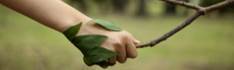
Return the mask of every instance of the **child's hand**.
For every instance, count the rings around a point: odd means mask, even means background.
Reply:
[[[115,57],[117,58],[111,58],[113,59],[109,62],[112,64],[115,64],[116,60],[121,63],[125,62],[127,58],[135,58],[137,56],[136,45],[140,42],[134,38],[129,32],[125,31],[121,30],[123,31],[116,32],[107,30],[99,26],[94,23],[87,23],[82,25],[79,34],[78,32],[78,36],[81,35],[86,35],[93,34],[104,35],[108,37],[107,40],[104,41],[101,46],[107,49],[118,53],[119,54]]]
[[[105,25],[106,25],[105,23],[104,26],[103,26],[97,23],[101,23],[103,22],[99,22],[91,21],[87,23],[83,23],[80,27],[79,32],[74,36],[77,36],[79,38],[75,43],[73,40],[73,44],[75,44],[81,50],[84,55],[85,60],[86,64],[90,65],[97,64],[103,67],[108,67],[106,66],[114,65],[116,62],[117,61],[121,63],[124,63],[127,59],[128,58],[134,58],[137,56],[136,45],[140,42],[134,38],[131,34],[126,31],[122,30],[117,30],[119,29],[111,26],[113,25],[109,25],[109,22],[106,27]],[[100,44],[98,47],[101,47],[105,49],[102,51],[98,50],[98,51],[99,52],[93,54],[92,52],[94,51],[96,52],[96,49],[90,51],[86,49],[93,45],[90,45],[95,43],[97,43],[96,45]],[[103,42],[100,37],[98,38],[92,37],[91,35],[97,35],[104,36]],[[103,62],[97,61],[95,60],[104,59],[108,58],[107,61]],[[114,54],[114,52],[118,54],[115,55],[111,55],[111,50]],[[95,40],[98,41],[100,40],[102,42],[94,42]],[[86,56],[85,53],[91,53]],[[83,37],[87,37],[85,38],[81,39]],[[108,57],[104,57],[107,55],[108,55]],[[92,58],[97,58],[93,60]],[[113,28],[113,30],[111,30],[111,28]],[[105,50],[109,50],[106,52]],[[104,54],[106,53],[109,53],[108,54]],[[103,56],[104,58],[100,57]],[[110,29],[108,29],[109,26]],[[86,36],[90,36],[88,37]],[[101,48],[97,48],[99,49]],[[85,50],[82,50],[83,49]],[[89,56],[91,57],[88,57]]]

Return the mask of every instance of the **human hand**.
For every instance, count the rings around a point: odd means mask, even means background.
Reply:
[[[105,53],[108,53],[109,53],[108,57],[102,56],[105,57],[105,62],[102,61],[101,64],[98,62],[99,63],[94,63],[99,65],[102,67],[105,67],[113,65],[118,61],[118,62],[123,63],[128,59],[126,58],[134,58],[137,56],[136,45],[140,42],[137,40],[129,33],[127,31],[121,30],[118,28],[108,24],[110,23],[102,20],[98,20],[94,21],[91,21],[87,23],[83,23],[80,27],[79,32],[75,34],[75,36],[82,37],[86,36],[87,37],[87,35],[90,36],[90,38],[88,38],[86,39],[90,39],[89,43],[87,43],[88,41],[85,42],[84,39],[86,38],[81,39],[79,39],[79,44],[75,45],[79,48],[84,55],[85,57],[87,52],[91,51],[91,52],[95,50],[88,50],[85,48],[88,47],[95,41],[102,41],[97,43],[100,43],[98,47],[100,47],[104,48],[103,51],[100,51],[95,54],[96,55],[91,55],[89,59],[96,58],[98,58],[93,60],[98,60],[104,53],[99,53],[105,51],[110,51]],[[100,39],[96,38],[96,39],[92,37],[93,38],[93,42],[91,39],[91,37],[90,35],[97,35],[104,36],[103,39],[99,38]],[[83,47],[83,49],[86,49],[86,51],[84,51],[82,52],[82,48],[81,49],[80,47],[82,44],[82,41],[87,44],[83,44],[86,47]],[[93,64],[89,62],[92,61],[92,60],[88,61],[84,58],[85,61],[87,65],[94,65]],[[101,24],[101,25],[97,23],[104,23],[104,25]],[[94,56],[101,56],[99,57],[92,57]],[[113,52],[117,53],[118,54],[114,54],[115,53]],[[112,54],[110,53],[114,53]],[[108,26],[105,26],[106,25]],[[74,45],[74,42],[73,43]]]

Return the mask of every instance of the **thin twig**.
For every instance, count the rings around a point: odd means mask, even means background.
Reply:
[[[212,5],[208,7],[203,7],[195,5],[192,5],[192,4],[180,1],[172,0],[162,0],[162,1],[175,4],[178,5],[179,5],[193,9],[197,10],[197,12],[193,15],[192,16],[187,18],[186,20],[176,27],[170,31],[166,33],[160,37],[147,43],[136,46],[139,48],[150,47],[148,46],[152,47],[162,42],[163,41],[167,40],[167,39],[183,29],[189,25],[200,16],[203,15],[204,15],[209,12],[219,9],[228,5],[229,4],[234,3],[234,0],[226,0],[222,2]]]
[[[205,8],[206,13],[207,12],[211,12],[211,11],[219,9],[224,7],[230,4],[234,4],[234,0],[225,0],[225,1],[215,4]]]
[[[192,22],[200,16],[203,15],[197,12],[196,13],[188,18],[183,22],[175,28],[170,31],[167,33],[156,39],[149,42],[150,43],[143,44],[137,47],[142,47],[140,48],[151,46],[151,47],[161,42],[166,40],[171,36],[178,32],[190,24],[192,23],[190,22]]]
[[[170,3],[183,6],[188,8],[196,10],[199,10],[203,7],[200,7],[200,6],[189,3],[183,1],[173,0],[160,0],[166,2],[166,3]]]

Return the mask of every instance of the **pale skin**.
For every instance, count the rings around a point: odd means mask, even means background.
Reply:
[[[104,35],[108,37],[108,38],[104,43],[103,41],[102,47],[103,47],[107,49],[118,53],[118,55],[114,58],[113,58],[109,61],[111,64],[115,64],[116,62],[117,61],[121,63],[124,63],[127,59],[128,58],[135,58],[137,55],[136,46],[139,42],[138,40],[133,37],[130,33],[126,31],[114,32],[106,30],[100,27],[93,24],[88,24],[86,23],[93,19],[83,14],[77,10],[63,2],[62,0],[0,0],[0,4],[2,4],[22,14],[31,18],[36,21],[37,21],[42,24],[57,31],[62,33],[63,32],[70,27],[79,23],[80,22],[82,22],[83,23],[81,27],[80,31],[77,35],[77,36],[81,35],[94,34]]]

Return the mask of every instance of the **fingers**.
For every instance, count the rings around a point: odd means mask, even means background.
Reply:
[[[114,46],[116,47],[116,51],[118,52],[117,60],[121,63],[125,62],[127,59],[128,58],[136,58],[137,56],[137,54],[136,45],[139,44],[140,41],[136,40],[132,35],[127,32],[123,32],[123,36],[122,37],[120,45],[119,45]],[[125,44],[123,45],[121,45],[121,44]]]
[[[126,52],[127,56],[127,57],[132,58],[136,58],[137,54],[136,47],[134,43],[133,42],[129,42],[128,44],[127,42],[126,50],[127,54]]]
[[[108,38],[102,45],[102,47],[103,47],[109,50],[113,51],[117,53],[117,56],[112,58],[107,62],[111,65],[117,64],[116,63],[117,60],[119,63],[123,63],[126,62],[127,58],[136,58],[137,56],[136,44],[137,46],[139,43],[139,41],[135,39],[132,35],[127,32],[114,32],[109,34],[107,34]]]
[[[115,50],[116,48],[117,56],[117,61],[120,63],[124,63],[126,60],[126,49],[124,45],[120,44],[114,44]]]
[[[103,43],[105,44],[102,44],[102,48],[103,47],[114,52],[116,52],[116,51],[113,44],[109,41],[108,40]],[[109,65],[110,63],[110,66],[115,65],[117,60],[116,57],[117,56],[110,58],[108,62]]]
[[[135,39],[133,42],[135,46],[139,44],[140,42],[140,41]]]
[[[137,48],[137,45],[139,45],[140,41],[138,40],[132,36],[131,35],[131,40],[133,44],[130,45],[133,46]]]
[[[133,35],[125,31],[124,33],[128,35],[126,39],[130,39],[128,40],[132,42],[128,42],[130,43],[133,42],[135,46],[139,44],[140,42],[140,41],[136,39]]]

